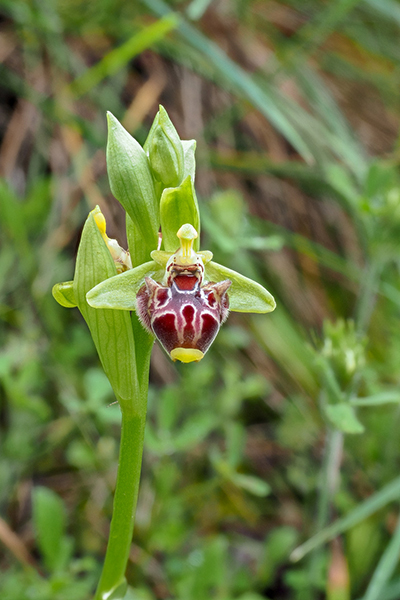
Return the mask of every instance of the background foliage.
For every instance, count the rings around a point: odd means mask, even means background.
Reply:
[[[115,480],[120,416],[79,311],[61,309],[49,295],[53,282],[71,279],[80,229],[89,210],[99,203],[108,220],[110,236],[125,241],[122,211],[110,195],[105,166],[106,110],[112,111],[142,144],[160,101],[166,108],[183,139],[197,138],[197,188],[201,201],[203,229],[202,247],[212,250],[217,260],[261,282],[277,296],[278,308],[272,315],[248,317],[233,313],[205,359],[198,365],[174,365],[157,345],[153,352],[148,422],[141,492],[129,567],[130,599],[225,600],[398,599],[400,595],[398,500],[400,394],[399,259],[400,209],[399,152],[400,4],[394,0],[285,0],[192,0],[127,2],[123,0],[0,0],[0,170],[0,321],[0,588],[2,600],[83,600],[91,597],[104,553]]]

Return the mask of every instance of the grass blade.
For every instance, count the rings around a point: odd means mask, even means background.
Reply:
[[[132,58],[151,46],[162,38],[178,25],[178,18],[176,14],[171,13],[131,36],[127,41],[117,48],[113,49],[96,64],[87,70],[69,86],[69,90],[75,98],[79,97],[91,90],[105,78],[115,74],[127,64]]]
[[[400,548],[400,519],[390,542],[381,557],[372,577],[366,593],[363,600],[381,600],[382,596],[382,591],[390,579],[394,571],[399,560]]]
[[[312,550],[325,543],[332,540],[338,535],[346,531],[370,516],[378,510],[400,497],[400,476],[392,481],[359,505],[347,515],[322,530],[294,550],[291,555],[291,560],[297,562]]]

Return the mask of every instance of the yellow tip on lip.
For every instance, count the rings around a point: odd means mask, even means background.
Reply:
[[[170,355],[172,360],[174,361],[178,360],[184,363],[194,362],[198,362],[202,359],[204,355],[201,351],[197,349],[183,348],[176,348],[171,351]]]

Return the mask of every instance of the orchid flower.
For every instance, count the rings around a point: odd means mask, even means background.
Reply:
[[[179,360],[186,363],[201,360],[215,338],[221,326],[228,316],[229,311],[265,313],[275,309],[275,302],[270,293],[257,283],[240,274],[212,261],[212,253],[208,251],[195,252],[192,245],[199,235],[191,224],[187,223],[181,226],[176,234],[181,246],[174,252],[154,250],[150,255],[153,260],[102,282],[89,291],[86,297],[88,304],[95,308],[125,310],[135,310],[142,324],[148,332],[154,335],[173,360]]]

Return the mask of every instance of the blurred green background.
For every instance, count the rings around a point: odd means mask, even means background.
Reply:
[[[261,282],[276,296],[278,307],[272,315],[249,316],[232,314],[205,359],[197,365],[174,365],[158,346],[154,347],[142,483],[128,572],[129,600],[361,600],[400,600],[399,458],[400,398],[400,191],[398,134],[400,111],[400,2],[393,0],[192,0],[164,2],[160,0],[0,0],[0,232],[0,593],[2,600],[89,600],[105,553],[117,464],[120,416],[87,329],[77,310],[64,310],[50,297],[53,283],[71,278],[82,225],[88,212],[98,203],[107,217],[109,235],[126,244],[122,210],[109,192],[105,160],[106,132],[105,111],[110,109],[142,144],[160,103],[164,104],[182,139],[197,138],[197,187],[203,222],[202,248],[213,250],[216,260]]]

